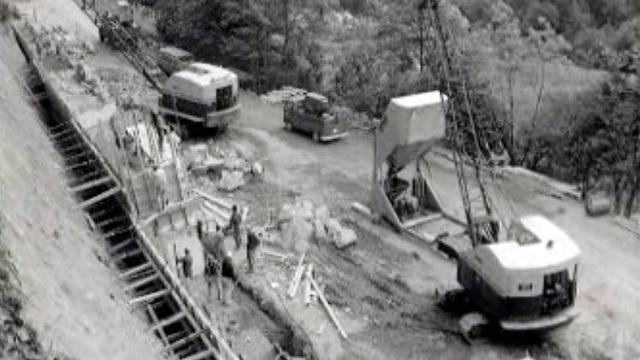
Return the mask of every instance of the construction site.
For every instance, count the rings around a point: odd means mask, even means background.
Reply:
[[[7,0],[17,14],[0,27],[0,258],[2,291],[0,313],[0,359],[119,359],[250,360],[297,359],[640,359],[640,222],[610,214],[590,216],[576,186],[534,172],[492,154],[486,160],[463,151],[463,135],[451,145],[443,140],[451,133],[470,134],[471,146],[480,147],[474,128],[464,128],[474,117],[464,84],[455,83],[461,67],[436,14],[434,32],[441,34],[443,87],[396,97],[385,104],[384,116],[369,127],[340,122],[330,110],[331,100],[320,94],[291,87],[258,94],[244,86],[243,74],[211,64],[158,39],[127,2],[112,0]]]

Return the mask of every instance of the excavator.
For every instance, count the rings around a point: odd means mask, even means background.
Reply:
[[[580,250],[573,240],[561,229],[543,216],[534,214],[505,219],[499,218],[485,182],[492,165],[490,161],[481,164],[482,157],[468,155],[469,142],[481,155],[479,134],[474,121],[474,112],[455,55],[451,50],[438,17],[437,1],[428,1],[432,6],[433,24],[439,36],[444,56],[442,74],[444,93],[437,91],[392,99],[380,125],[375,129],[372,204],[375,213],[379,214],[398,230],[413,237],[431,244],[457,261],[456,288],[436,293],[440,305],[445,309],[461,314],[460,325],[462,335],[470,341],[483,334],[484,330],[493,327],[506,332],[544,332],[569,323],[578,315],[575,306],[580,258]],[[426,155],[444,141],[446,118],[452,125],[452,154],[464,215],[462,220],[446,211],[429,176],[429,164]],[[444,220],[444,225],[439,226],[433,223]],[[452,83],[451,77],[456,77],[457,84]],[[435,228],[435,235],[427,233]],[[471,136],[458,136],[463,132]]]

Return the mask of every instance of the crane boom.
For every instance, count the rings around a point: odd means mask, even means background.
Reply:
[[[452,37],[447,34],[440,18],[439,5],[438,0],[428,0],[430,10],[429,12],[432,24],[435,28],[442,53],[441,80],[446,91],[450,98],[445,109],[446,116],[451,119],[453,134],[453,155],[458,183],[463,204],[468,230],[473,246],[479,243],[478,226],[478,219],[482,217],[492,217],[493,213],[486,189],[482,179],[479,158],[481,154],[480,142],[474,115],[469,96],[465,77],[461,70],[455,48],[450,48],[447,40]],[[464,151],[466,145],[465,130],[471,134],[475,153],[470,160],[479,193],[477,196],[472,196],[472,192],[467,179]],[[459,117],[457,110],[461,101],[467,117]],[[473,201],[481,200],[481,209],[473,208]],[[458,82],[455,87],[451,78],[453,74]],[[494,238],[497,234],[490,232],[486,234]],[[475,210],[481,210],[484,214],[479,216]]]

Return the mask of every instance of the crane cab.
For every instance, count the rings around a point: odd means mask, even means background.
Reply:
[[[535,215],[521,218],[510,225],[506,241],[482,244],[459,254],[457,277],[460,284],[470,296],[473,304],[488,317],[497,321],[502,329],[510,331],[543,331],[569,323],[577,316],[574,307],[577,290],[577,279],[580,251],[571,238],[553,223],[542,216]]]

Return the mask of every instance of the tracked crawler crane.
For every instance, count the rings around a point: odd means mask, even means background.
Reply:
[[[466,82],[452,38],[440,20],[439,0],[428,0],[430,19],[437,35],[442,57],[441,76],[443,89],[449,96],[445,108],[445,115],[452,125],[454,162],[466,220],[466,231],[472,246],[457,253],[457,280],[462,289],[445,295],[445,300],[464,298],[474,312],[464,316],[460,321],[465,335],[472,336],[479,325],[494,323],[506,331],[545,331],[570,322],[577,316],[574,307],[577,291],[577,279],[580,251],[570,237],[550,221],[539,215],[525,216],[512,220],[506,235],[501,232],[502,219],[497,219],[483,176],[481,143]],[[467,157],[463,153],[471,145],[472,155]]]

